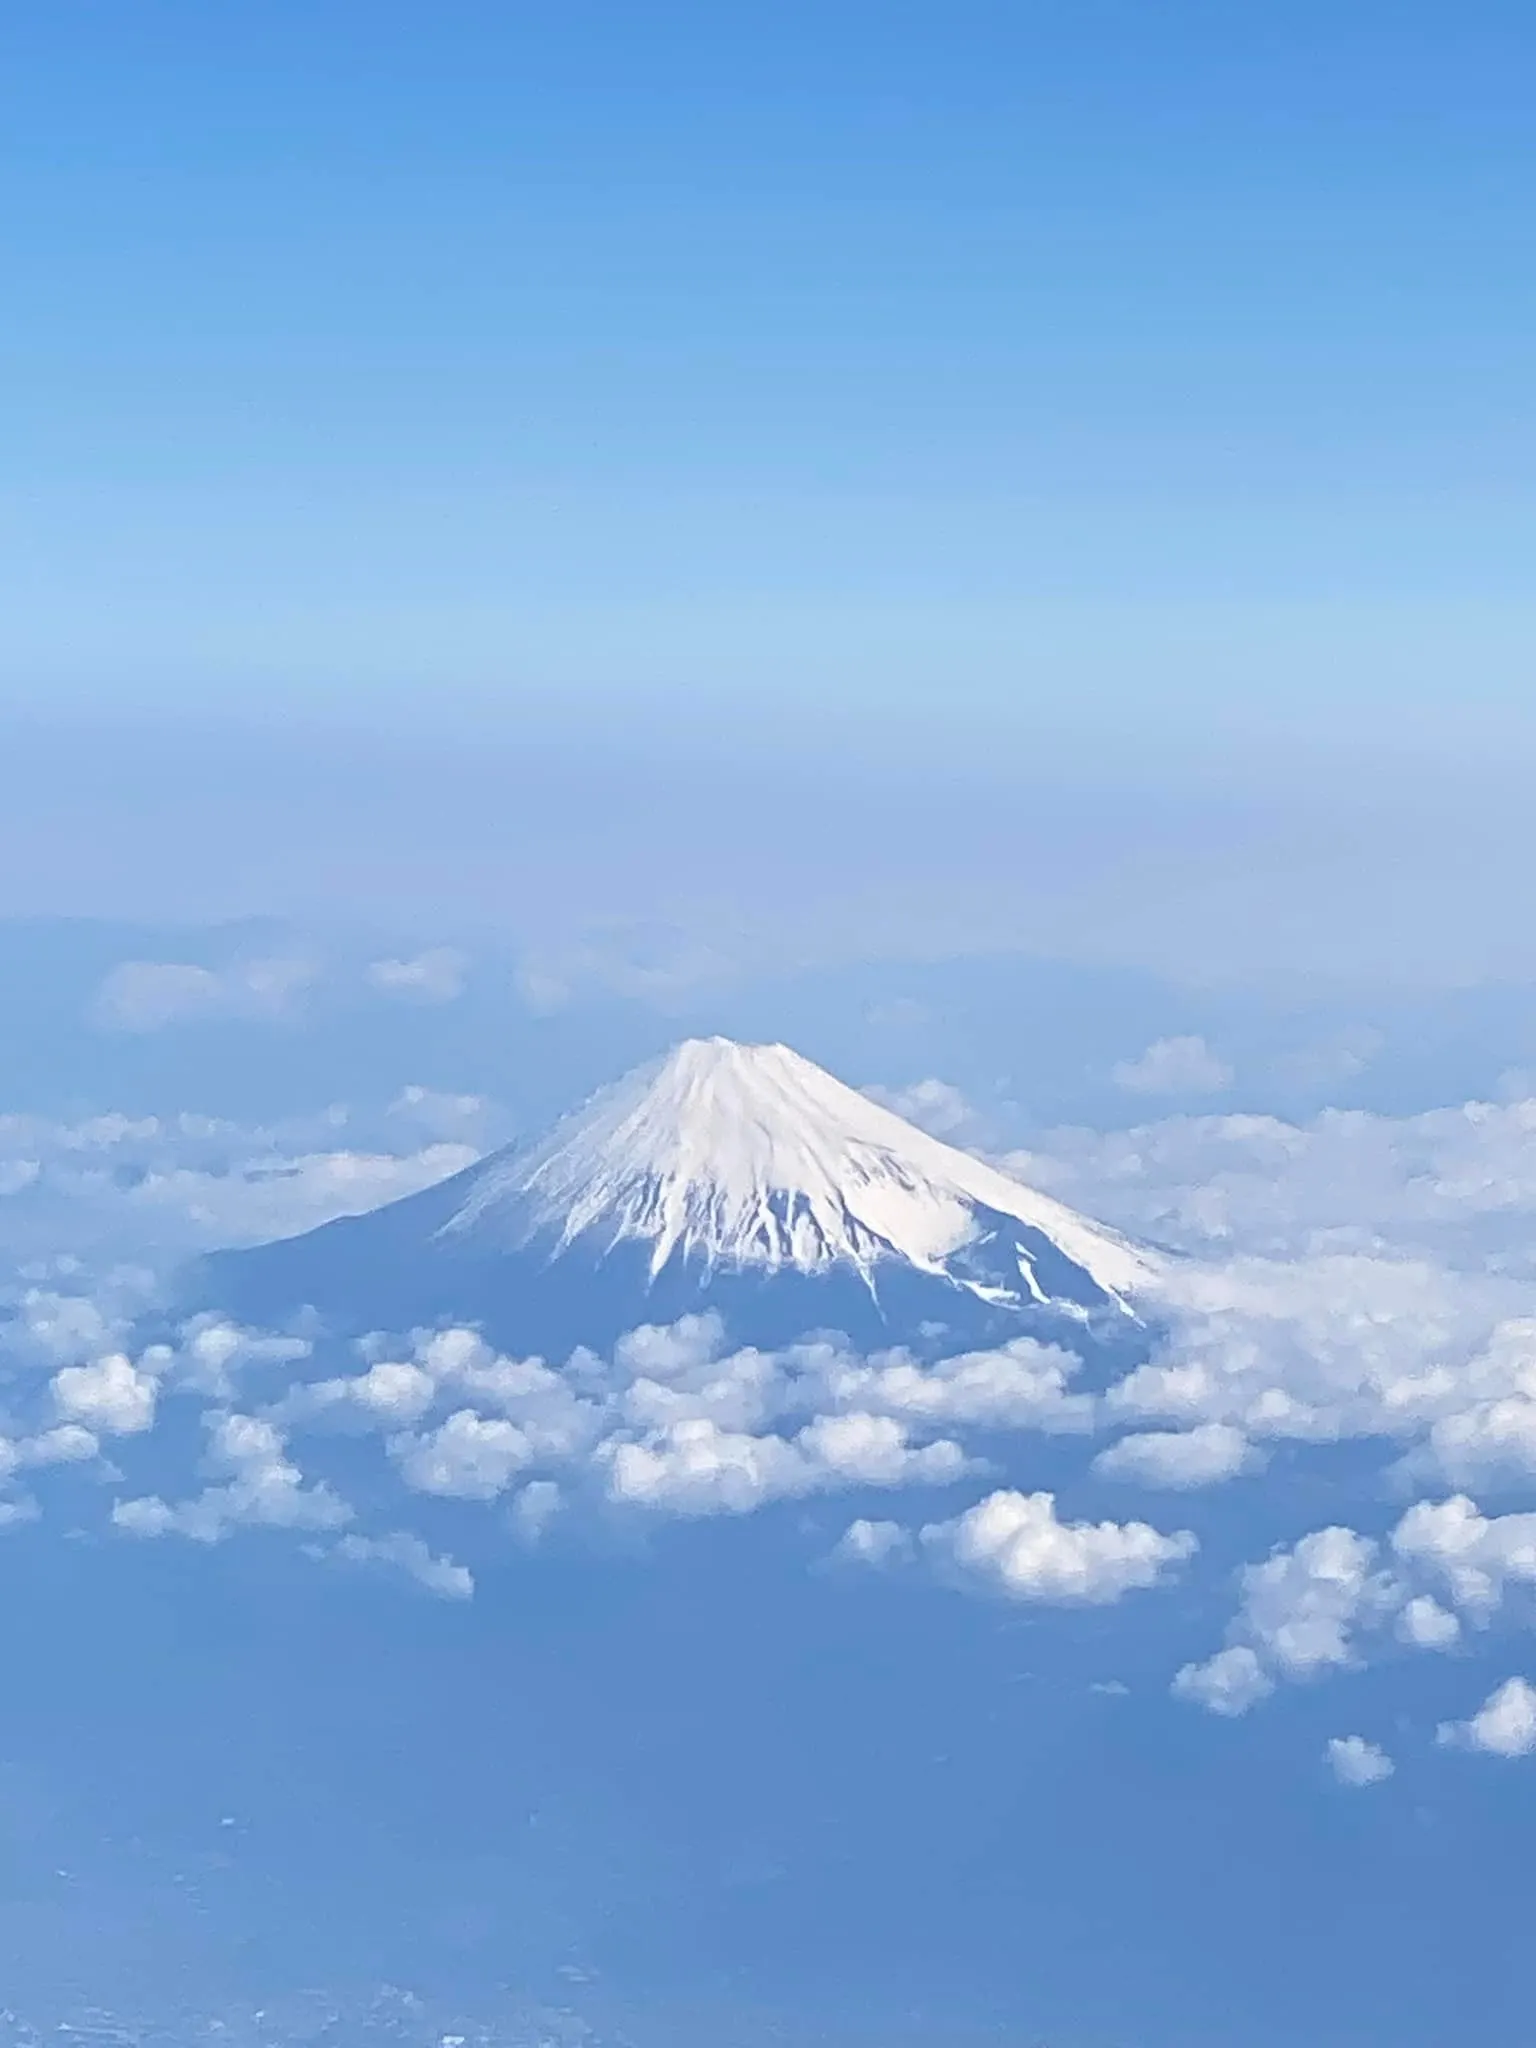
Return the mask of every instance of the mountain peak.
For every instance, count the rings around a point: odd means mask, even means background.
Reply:
[[[710,1270],[723,1267],[818,1272],[836,1265],[853,1266],[870,1283],[880,1262],[895,1259],[933,1276],[955,1279],[955,1257],[987,1233],[987,1218],[1008,1219],[1085,1273],[1100,1291],[1116,1300],[1146,1284],[1152,1268],[1135,1248],[978,1158],[932,1137],[782,1044],[746,1044],[714,1037],[689,1041],[602,1091],[530,1146],[496,1155],[469,1174],[464,1198],[440,1229],[440,1238],[512,1249],[542,1237],[612,1248],[629,1241],[645,1247],[653,1277],[678,1256]],[[1016,1276],[1030,1297],[1044,1301],[1026,1240],[1017,1245]]]

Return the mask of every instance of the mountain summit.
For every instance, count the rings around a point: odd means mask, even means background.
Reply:
[[[481,1321],[503,1341],[546,1349],[611,1341],[622,1329],[715,1305],[744,1342],[780,1341],[818,1327],[903,1342],[928,1325],[973,1337],[1055,1314],[1080,1321],[1101,1311],[1119,1316],[1154,1276],[1146,1254],[993,1166],[926,1133],[783,1045],[746,1045],[714,1037],[690,1041],[601,1091],[531,1144],[501,1150],[421,1194],[293,1239],[209,1262],[225,1291],[220,1306],[268,1317],[308,1304],[353,1329],[453,1317]]]

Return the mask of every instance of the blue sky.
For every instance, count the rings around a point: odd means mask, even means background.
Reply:
[[[432,713],[476,725],[604,705],[747,728],[763,699],[885,715],[919,747],[939,708],[1164,748],[1216,731],[1372,729],[1388,709],[1434,719],[1452,689],[1463,714],[1522,728],[1532,623],[1524,572],[1530,517],[1530,167],[1522,88],[1531,32],[1522,9],[1296,5],[1280,16],[1203,6],[704,7],[274,6],[240,14],[153,4],[46,10],[5,28],[8,322],[5,347],[7,596],[0,689],[19,708],[50,690],[131,711],[323,700],[343,720]]]

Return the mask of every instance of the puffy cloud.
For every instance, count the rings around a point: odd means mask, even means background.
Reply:
[[[125,1354],[109,1354],[92,1364],[62,1368],[51,1381],[54,1402],[60,1414],[85,1425],[98,1433],[127,1435],[148,1431],[154,1424],[159,1385],[153,1373],[135,1367]]]
[[[1461,1638],[1461,1624],[1456,1615],[1446,1610],[1431,1595],[1419,1595],[1407,1601],[1397,1619],[1396,1630],[1400,1640],[1412,1647],[1433,1650],[1448,1649]]]
[[[423,1540],[407,1532],[394,1532],[382,1537],[369,1537],[353,1533],[342,1536],[335,1546],[336,1555],[350,1562],[378,1564],[398,1569],[434,1595],[453,1600],[469,1600],[474,1592],[474,1578],[468,1568],[445,1556],[436,1555]]]
[[[20,1465],[39,1466],[87,1462],[99,1455],[100,1443],[94,1431],[77,1423],[65,1423],[22,1441],[15,1446],[16,1462]]]
[[[468,1408],[454,1412],[434,1431],[424,1435],[397,1437],[390,1446],[407,1485],[415,1490],[443,1496],[487,1501],[504,1492],[531,1459],[531,1448],[524,1432],[503,1418],[487,1418]]]
[[[446,1003],[454,1000],[463,993],[468,962],[463,954],[451,948],[438,947],[407,958],[383,958],[369,964],[366,977],[372,987],[383,994],[430,1003]]]
[[[156,1495],[117,1502],[111,1514],[114,1525],[127,1534],[146,1537],[180,1534],[205,1543],[219,1542],[238,1526],[251,1525],[300,1530],[326,1530],[350,1521],[353,1510],[322,1483],[307,1486],[298,1467],[287,1457],[284,1437],[270,1421],[252,1415],[225,1413],[206,1418],[211,1437],[206,1462],[211,1471],[229,1476],[188,1501],[171,1505]]]
[[[1155,1040],[1136,1060],[1118,1063],[1111,1074],[1117,1086],[1134,1093],[1190,1096],[1225,1092],[1233,1083],[1233,1072],[1199,1036],[1177,1036]]]
[[[1142,1522],[1063,1523],[1057,1515],[1054,1494],[998,1490],[952,1521],[927,1525],[918,1533],[928,1552],[959,1575],[1016,1599],[1058,1604],[1104,1604],[1117,1600],[1127,1591],[1154,1586],[1197,1550],[1196,1537],[1187,1531],[1167,1535]]]
[[[854,1412],[818,1418],[800,1432],[795,1442],[815,1470],[828,1478],[856,1485],[893,1486],[914,1483],[945,1484],[967,1471],[967,1461],[958,1444],[946,1438],[914,1447],[903,1424],[893,1417]]]
[[[1238,1644],[1219,1651],[1202,1663],[1190,1663],[1178,1670],[1171,1688],[1175,1696],[1197,1703],[1212,1712],[1231,1718],[1242,1714],[1275,1691],[1274,1681],[1250,1645]]]
[[[1362,1788],[1385,1781],[1394,1774],[1395,1766],[1390,1756],[1379,1746],[1358,1735],[1332,1738],[1327,1745],[1326,1757],[1330,1767],[1340,1783],[1352,1788]]]
[[[1069,1383],[1082,1361],[1062,1348],[1024,1336],[991,1350],[963,1353],[925,1366],[899,1351],[861,1359],[827,1349],[818,1355],[807,1349],[799,1355],[807,1376],[825,1400],[905,1417],[915,1421],[996,1429],[1087,1430],[1093,1428],[1095,1405],[1091,1397],[1070,1392]]]
[[[1536,1688],[1518,1675],[1510,1678],[1492,1692],[1477,1713],[1466,1721],[1440,1724],[1438,1739],[1443,1743],[1506,1758],[1525,1756],[1536,1748]]]
[[[832,1562],[871,1566],[881,1566],[912,1554],[913,1547],[910,1533],[894,1521],[858,1518],[849,1525],[832,1552]]]
[[[1259,1459],[1244,1432],[1224,1423],[1205,1423],[1185,1431],[1140,1433],[1125,1437],[1095,1458],[1093,1469],[1102,1477],[1127,1480],[1155,1488],[1188,1489],[1223,1481],[1253,1469]]]
[[[140,1033],[152,1032],[174,1024],[225,1019],[271,1021],[287,1019],[319,975],[313,962],[296,958],[269,957],[239,960],[217,970],[187,963],[127,961],[112,970],[95,993],[91,1016],[101,1028]]]
[[[288,1420],[302,1419],[329,1411],[349,1409],[371,1424],[395,1428],[417,1422],[438,1399],[438,1381],[420,1366],[409,1361],[379,1360],[358,1375],[328,1379],[295,1389],[281,1404],[281,1411]]]
[[[794,1438],[726,1429],[707,1415],[684,1418],[635,1441],[610,1438],[599,1447],[598,1460],[607,1469],[609,1494],[615,1501],[692,1516],[750,1512],[772,1500],[854,1485],[889,1486],[917,1483],[944,1483],[962,1474],[967,1461],[957,1445],[946,1440],[914,1447],[902,1425],[893,1418],[858,1413],[817,1418]]]
[[[1229,1630],[1229,1645],[1205,1663],[1185,1666],[1174,1679],[1174,1693],[1224,1714],[1239,1714],[1273,1691],[1276,1678],[1305,1679],[1357,1662],[1357,1631],[1378,1625],[1401,1605],[1403,1587],[1390,1573],[1377,1568],[1378,1545],[1348,1528],[1336,1526],[1311,1532],[1289,1548],[1277,1548],[1265,1562],[1246,1567],[1241,1575],[1243,1602]]]
[[[1536,1512],[1486,1518],[1471,1499],[1459,1494],[1439,1503],[1419,1502],[1406,1512],[1391,1535],[1392,1546],[1398,1557],[1440,1579],[1456,1604],[1482,1617],[1500,1605],[1507,1583],[1536,1584]]]

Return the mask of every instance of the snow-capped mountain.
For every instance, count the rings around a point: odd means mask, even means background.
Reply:
[[[1156,1276],[1151,1256],[978,1158],[934,1138],[782,1045],[743,1045],[716,1038],[690,1041],[605,1089],[531,1145],[508,1147],[423,1193],[297,1238],[208,1262],[207,1276],[223,1307],[269,1319],[309,1304],[340,1328],[392,1327],[449,1316],[481,1322],[503,1342],[541,1349],[606,1342],[633,1325],[716,1306],[743,1341],[778,1342],[829,1326],[870,1341],[909,1341],[925,1330],[971,1337],[1046,1319],[1123,1319]]]

